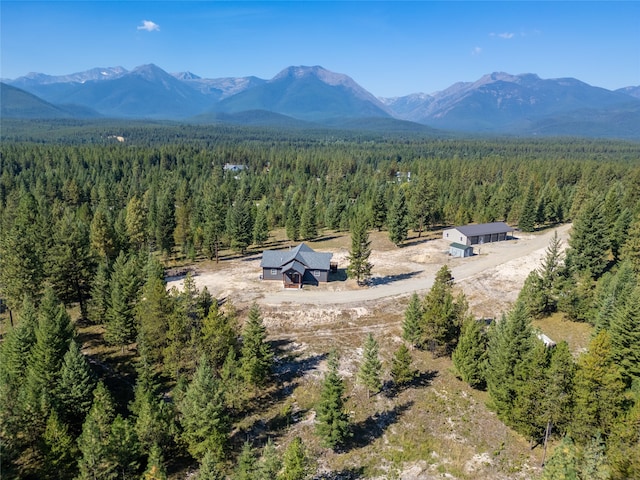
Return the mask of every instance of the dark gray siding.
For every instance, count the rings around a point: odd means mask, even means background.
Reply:
[[[281,270],[277,268],[274,269],[270,268],[263,268],[263,280],[278,280],[282,281],[282,279],[283,279]],[[272,274],[272,271],[276,272],[274,273],[276,274]]]

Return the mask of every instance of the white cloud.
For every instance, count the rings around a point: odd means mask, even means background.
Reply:
[[[509,40],[507,39],[512,39],[515,35],[515,34],[511,32],[495,33],[493,32],[488,35],[491,37],[496,37],[502,39]]]
[[[480,55],[482,52],[482,48],[477,46],[473,48],[471,54],[474,56]]]
[[[156,31],[160,31],[160,26],[154,22],[149,20],[143,20],[141,25],[140,25],[136,28],[139,30],[144,30],[149,32]]]

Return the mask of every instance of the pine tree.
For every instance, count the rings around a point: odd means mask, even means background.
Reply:
[[[555,450],[544,467],[541,480],[579,480],[577,469],[577,453],[575,445],[570,437],[565,436]]]
[[[158,364],[162,363],[164,349],[167,345],[167,334],[169,322],[175,303],[173,298],[168,294],[164,280],[154,275],[149,275],[143,288],[142,300],[137,305],[135,311],[135,317],[138,327],[138,349],[144,348],[149,361]]]
[[[445,264],[438,272],[433,285],[424,299],[422,308],[421,345],[426,347],[436,355],[450,354],[456,346],[463,319],[467,309],[466,300],[462,294],[454,299],[452,290],[453,280],[450,270]]]
[[[60,299],[66,304],[75,302],[79,303],[82,317],[87,319],[86,299],[90,290],[90,281],[94,267],[94,260],[89,247],[89,232],[86,224],[76,218],[73,212],[66,210],[54,228],[53,245],[49,252],[50,277],[53,288]]]
[[[315,203],[315,197],[312,195],[308,195],[302,211],[300,222],[300,237],[304,240],[310,240],[318,236],[317,223],[317,209]]]
[[[117,243],[114,228],[106,211],[106,207],[99,207],[96,211],[91,222],[89,236],[92,253],[96,255],[102,263],[109,263],[113,258],[116,252]]]
[[[279,457],[273,441],[270,436],[263,449],[259,462],[256,474],[256,480],[274,480],[278,478],[278,474],[282,468],[282,462]]]
[[[30,398],[30,407],[34,413],[40,410],[43,404],[46,409],[53,408],[57,402],[55,395],[61,376],[61,371],[67,351],[73,335],[73,327],[69,317],[63,305],[59,303],[51,288],[46,290],[38,312],[38,325],[35,331],[36,342],[31,351],[28,364],[26,382],[31,393]]]
[[[531,232],[535,231],[536,215],[536,201],[534,185],[531,183],[527,191],[519,218],[518,225],[519,229],[525,232]]]
[[[372,226],[380,232],[385,224],[387,216],[387,205],[386,198],[385,189],[384,185],[380,185],[376,190],[372,206],[371,217],[371,222]]]
[[[105,338],[109,343],[123,347],[123,352],[125,346],[135,341],[137,333],[134,314],[135,305],[139,297],[141,282],[140,268],[135,257],[127,258],[125,254],[121,252],[114,263],[110,283],[111,298],[107,315],[108,322],[106,328]]]
[[[609,332],[611,340],[611,345],[612,355],[615,363],[621,367],[623,376],[628,386],[634,382],[640,380],[640,285],[638,285],[631,294],[619,308],[617,308],[611,320]]]
[[[11,388],[17,388],[24,378],[31,351],[36,342],[36,337],[35,333],[38,322],[36,309],[29,297],[25,296],[17,325],[11,329],[9,329],[0,346],[0,376]]]
[[[107,321],[107,314],[109,306],[111,294],[110,287],[110,272],[105,262],[99,264],[91,286],[90,295],[91,299],[89,304],[88,311],[89,320],[94,324],[105,324]]]
[[[220,468],[219,458],[211,451],[207,451],[202,459],[197,477],[197,480],[224,480],[225,477],[222,472]],[[276,477],[271,477],[272,480]]]
[[[186,256],[190,248],[193,244],[193,234],[190,221],[192,216],[192,212],[193,206],[188,185],[185,181],[181,181],[176,193],[174,214],[175,222],[175,227],[172,233],[175,245],[179,247],[182,254]]]
[[[109,450],[115,464],[119,473],[118,477],[123,478],[131,478],[138,469],[139,465],[140,449],[139,441],[134,427],[130,421],[117,414],[113,421],[111,427],[109,446]]]
[[[283,455],[283,472],[278,476],[278,480],[303,480],[308,477],[311,471],[311,462],[301,437],[295,437],[291,443],[288,446]]]
[[[422,316],[423,314],[421,302],[417,294],[413,292],[404,315],[404,320],[402,326],[402,338],[407,341],[413,346],[419,345],[422,337]]]
[[[273,362],[273,353],[269,344],[266,340],[266,329],[263,324],[259,307],[254,303],[250,309],[248,319],[242,331],[241,364],[242,374],[246,382],[255,385],[262,385],[268,380],[271,370]]]
[[[129,407],[135,419],[134,428],[140,443],[141,451],[147,451],[155,445],[162,446],[169,444],[171,436],[171,420],[174,416],[173,405],[167,403],[160,397],[156,396],[156,387],[149,367],[140,365],[138,369],[138,379],[134,392],[134,400]]]
[[[142,477],[142,480],[167,480],[167,475],[161,449],[156,443],[150,449],[147,463],[147,467]],[[208,477],[204,477],[198,476],[198,480],[209,480]],[[212,477],[212,480],[219,480],[216,478]]]
[[[622,377],[621,369],[614,362],[611,349],[611,342],[609,334],[603,330],[592,339],[587,352],[580,356],[574,382],[574,398],[575,402],[574,413],[570,430],[573,436],[580,441],[589,439],[597,430],[606,437],[611,433],[617,420],[621,417],[623,407],[625,386]]]
[[[156,198],[155,215],[155,229],[154,234],[157,247],[166,255],[170,255],[174,246],[174,241],[173,232],[176,226],[175,215],[175,199],[172,189],[166,189]]]
[[[405,195],[403,188],[399,188],[395,196],[387,217],[387,225],[389,232],[389,238],[395,245],[399,245],[407,238],[408,228],[408,213]]]
[[[214,376],[206,357],[202,357],[192,380],[177,407],[181,415],[181,422],[183,429],[182,436],[187,445],[189,453],[196,459],[202,459],[205,453],[210,450],[217,460],[223,460],[229,431],[229,423],[223,401],[223,393],[220,387],[220,382]]]
[[[58,417],[54,410],[47,420],[46,427],[42,438],[43,448],[43,456],[42,467],[39,473],[39,478],[48,479],[74,478],[77,468],[77,463],[78,449],[76,443],[67,426]]]
[[[110,344],[121,346],[123,354],[126,345],[130,344],[135,340],[136,334],[133,312],[131,306],[125,297],[122,289],[117,282],[112,282],[111,299],[108,312],[108,321],[105,336],[105,340]]]
[[[295,205],[291,205],[288,210],[288,214],[286,220],[285,227],[286,231],[286,235],[289,240],[293,242],[297,242],[300,238],[300,215],[298,209]]]
[[[127,204],[125,221],[127,237],[130,245],[139,250],[144,244],[146,239],[147,224],[147,213],[143,201],[134,195]]]
[[[412,365],[412,358],[410,350],[403,343],[395,352],[392,361],[391,369],[390,373],[395,385],[400,387],[409,383],[414,379],[416,372]]]
[[[432,173],[428,171],[423,171],[419,173],[417,182],[412,184],[409,206],[409,214],[414,230],[418,232],[418,237],[421,237],[422,232],[429,227],[436,215],[437,185],[436,179]]]
[[[620,255],[621,259],[629,261],[636,273],[640,274],[640,214],[636,214],[635,218],[631,223],[628,229],[626,241],[622,244]]]
[[[245,441],[238,457],[237,464],[233,474],[233,480],[254,480],[257,473],[257,460],[255,451],[249,441]]]
[[[214,368],[220,368],[226,359],[228,354],[231,349],[237,349],[238,328],[237,324],[237,320],[234,314],[225,314],[218,306],[215,301],[203,321],[202,328],[202,332],[201,345],[204,352],[210,360]]]
[[[39,298],[45,274],[45,234],[40,227],[39,207],[33,195],[26,194],[21,196],[12,219],[8,217],[4,225],[0,226],[3,232],[0,236],[0,291],[10,310],[19,310],[25,295],[35,300]]]
[[[232,249],[244,255],[253,238],[253,220],[250,203],[247,200],[237,199],[228,212],[227,221],[227,231],[230,241],[230,245]]]
[[[253,231],[253,243],[259,246],[262,246],[268,240],[269,236],[269,228],[267,216],[267,210],[266,205],[257,209],[256,219],[254,224]]]
[[[114,479],[117,475],[117,466],[111,454],[111,426],[114,416],[114,407],[109,393],[103,383],[99,382],[94,391],[94,397],[92,406],[83,425],[82,433],[78,439],[78,447],[82,456],[79,461],[79,473],[78,480],[101,480]]]
[[[60,404],[59,408],[63,420],[72,427],[75,431],[79,431],[83,421],[91,406],[93,399],[93,390],[96,384],[95,378],[85,357],[81,352],[77,344],[72,339],[68,350],[64,357],[60,377],[60,381],[57,387],[57,397]]]
[[[358,285],[362,285],[370,278],[373,265],[368,261],[371,254],[371,244],[367,230],[366,223],[362,220],[358,220],[352,224],[351,241],[351,250],[348,255],[349,265],[347,269],[347,275],[351,278],[356,278]]]
[[[532,441],[532,445],[543,439],[548,425],[548,418],[545,411],[546,406],[544,392],[547,385],[547,379],[546,372],[548,368],[549,360],[548,350],[543,342],[536,338],[532,347],[517,365],[514,372],[514,388],[515,396],[509,416],[509,424],[517,431]]]
[[[611,477],[611,472],[607,463],[607,459],[605,451],[605,445],[601,435],[598,432],[589,442],[584,449],[578,463],[578,477],[582,480],[609,480]]]
[[[467,317],[464,321],[459,341],[456,348],[452,354],[452,361],[461,379],[477,390],[486,388],[485,372],[485,365],[487,353],[487,338],[479,322],[472,318]]]
[[[203,217],[204,217],[203,240],[204,250],[210,260],[214,258],[218,264],[219,258],[220,247],[225,230],[225,220],[227,213],[227,207],[224,196],[217,188],[210,185],[206,185],[205,190],[204,208]]]
[[[596,199],[590,199],[585,204],[574,221],[568,248],[566,254],[566,264],[573,272],[585,272],[595,279],[601,275],[608,264],[607,253],[609,249],[609,244],[607,236],[607,228],[602,213],[602,203]]]
[[[371,393],[375,394],[379,392],[382,386],[381,374],[382,364],[379,358],[379,345],[370,332],[366,338],[363,348],[363,359],[358,371],[358,379],[367,389],[368,397]]]
[[[517,302],[508,315],[503,317],[492,325],[489,331],[488,338],[486,381],[491,404],[500,418],[508,424],[510,423],[514,403],[517,393],[516,370],[528,355],[534,344],[535,339],[525,307],[521,302]]]
[[[558,343],[551,353],[549,366],[546,372],[546,384],[542,396],[542,408],[544,413],[544,417],[552,431],[562,434],[566,433],[567,428],[571,421],[573,414],[573,387],[575,372],[575,364],[567,343],[563,341]]]
[[[344,409],[345,400],[344,396],[345,390],[344,380],[338,375],[338,360],[336,352],[331,352],[329,359],[329,369],[324,379],[322,387],[320,402],[316,410],[317,414],[316,432],[322,439],[323,444],[327,447],[334,449],[340,448],[351,434],[348,414]]]
[[[541,266],[530,274],[521,293],[523,299],[527,304],[531,315],[535,317],[539,317],[553,313],[557,307],[557,299],[558,283],[560,278],[561,262],[561,240],[559,239],[556,231],[551,239]]]

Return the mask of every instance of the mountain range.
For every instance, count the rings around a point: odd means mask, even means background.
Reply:
[[[319,66],[294,66],[286,68],[270,80],[253,77],[206,79],[189,72],[169,73],[152,64],[141,66],[129,71],[121,67],[96,68],[83,72],[59,76],[34,73],[2,83],[2,118],[113,118],[170,120],[288,126],[326,126],[359,129],[430,131],[434,129],[466,133],[524,135],[567,135],[640,139],[640,86],[632,86],[614,91],[592,86],[573,78],[543,79],[534,74],[513,75],[501,72],[488,74],[473,82],[459,82],[442,91],[431,94],[417,93],[395,98],[378,98],[344,74],[331,72]]]

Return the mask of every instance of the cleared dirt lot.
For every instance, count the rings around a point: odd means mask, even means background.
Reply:
[[[335,280],[318,287],[306,286],[301,290],[284,289],[281,282],[260,280],[260,254],[237,259],[225,260],[217,264],[199,264],[194,279],[199,288],[206,287],[215,298],[230,298],[241,309],[254,301],[270,310],[275,307],[307,313],[312,318],[322,311],[331,316],[350,311],[359,317],[382,302],[397,303],[398,299],[416,292],[423,295],[431,286],[437,270],[444,264],[449,265],[457,286],[465,292],[474,315],[494,317],[509,307],[515,299],[528,273],[539,265],[553,233],[557,231],[565,247],[571,225],[565,225],[535,235],[518,232],[517,239],[475,247],[475,256],[465,259],[453,258],[448,255],[448,242],[442,239],[414,239],[402,248],[391,247],[382,234],[372,235],[373,251],[370,259],[374,266],[370,287],[358,287],[353,280]],[[347,267],[348,235],[341,242],[334,239],[311,243],[312,248],[332,252],[341,270]],[[169,278],[168,286],[181,288],[184,278]]]

